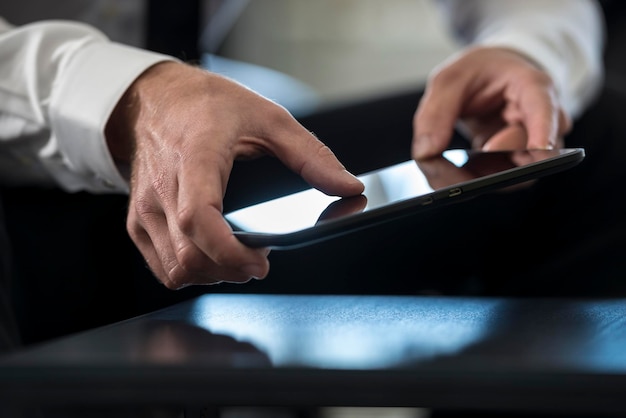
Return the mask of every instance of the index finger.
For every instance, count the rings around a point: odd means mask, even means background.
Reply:
[[[266,147],[274,155],[285,165],[300,176],[312,186],[327,194],[347,197],[361,194],[364,189],[363,183],[350,173],[334,154],[331,149],[289,115],[286,114],[282,124],[265,127],[268,133],[269,131]]]
[[[453,133],[454,127],[459,116],[464,98],[463,91],[460,87],[463,83],[460,77],[449,77],[440,73],[434,76],[429,83],[416,111],[413,122],[414,133],[411,153],[413,158],[417,160],[437,155],[445,150]]]
[[[556,93],[551,88],[547,88],[545,83],[532,83],[522,90],[519,102],[519,109],[522,118],[521,122],[525,127],[528,137],[526,149],[551,149],[556,147],[559,130],[560,108],[556,97]]]

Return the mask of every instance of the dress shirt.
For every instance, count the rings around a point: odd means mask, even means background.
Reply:
[[[599,90],[603,80],[603,52],[605,40],[603,13],[598,2],[587,0],[438,0],[437,3],[444,19],[457,39],[466,44],[505,47],[521,53],[530,58],[549,74],[556,85],[561,104],[569,115],[575,118],[580,115],[595,97]]]
[[[68,191],[88,191],[94,193],[128,193],[128,184],[109,154],[104,135],[104,128],[114,107],[130,84],[145,70],[156,63],[174,58],[114,42],[92,26],[68,21],[43,21],[15,27],[0,18],[0,183],[11,185],[56,185]],[[595,2],[584,0],[527,0],[523,2],[496,0],[439,0],[440,9],[462,42],[504,46],[518,50],[532,58],[555,79],[564,107],[574,115],[579,114],[597,91],[602,77],[601,57],[603,38],[601,14]]]
[[[104,135],[104,128],[114,107],[130,84],[151,65],[170,58],[125,45],[111,42],[98,30],[84,24],[66,21],[48,21],[12,28],[6,22],[0,23],[0,178],[8,185],[56,184],[69,191],[85,190],[96,193],[128,192],[127,181],[119,172],[108,151]]]

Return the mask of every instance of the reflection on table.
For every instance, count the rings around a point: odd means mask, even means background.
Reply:
[[[513,299],[377,296],[231,295],[207,295],[151,314],[55,341],[0,360],[0,402],[70,402],[74,400],[94,404],[113,401],[225,405],[296,405],[405,406],[565,411],[626,412],[626,300]]]

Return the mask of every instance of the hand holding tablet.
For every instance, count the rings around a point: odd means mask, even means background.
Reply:
[[[315,189],[310,189],[227,213],[225,217],[233,228],[236,236],[244,243],[252,247],[266,247],[276,249],[296,248],[364,228],[406,216],[417,216],[424,211],[478,196],[484,193],[519,184],[573,167],[584,159],[584,150],[579,148],[567,149],[503,151],[484,152],[457,149],[445,151],[442,155],[418,162],[411,160],[357,176],[366,185],[363,195],[346,198],[329,196]]]

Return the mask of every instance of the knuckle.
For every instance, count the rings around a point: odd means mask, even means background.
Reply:
[[[458,79],[462,74],[462,72],[458,70],[458,66],[453,65],[443,68],[431,75],[429,83],[431,89],[437,90],[445,87],[449,85],[454,81]]]
[[[156,193],[156,194],[160,196],[164,195],[164,193],[166,189],[166,185],[167,183],[163,174],[161,173],[157,173],[153,178],[151,182],[151,186],[152,188]]]
[[[291,132],[294,125],[295,119],[287,109],[281,105],[270,101],[264,108],[263,118],[265,121],[261,130],[264,134],[258,136],[264,136],[269,132],[274,132],[278,129],[289,132]]]
[[[215,251],[211,258],[215,265],[221,268],[228,267],[237,267],[237,262],[234,258],[232,253],[227,248],[223,247],[218,247]]]
[[[195,209],[191,206],[184,206],[179,208],[176,214],[176,221],[179,228],[185,235],[190,236],[192,235],[194,227]]]
[[[267,106],[267,112],[266,116],[268,117],[270,121],[275,122],[283,122],[292,119],[290,114],[285,107],[279,104],[274,102],[270,102],[271,106]]]
[[[316,148],[311,150],[310,156],[313,156],[313,158],[307,158],[301,161],[300,165],[296,170],[300,176],[306,177],[316,170],[316,162],[325,161],[331,161],[336,160],[335,155],[329,147],[320,142]]]
[[[183,271],[188,272],[195,272],[202,271],[204,264],[204,256],[195,246],[191,245],[186,245],[179,248],[176,252],[176,259],[178,264]]]
[[[322,144],[321,143],[317,151],[318,158],[319,157],[325,159],[329,158],[334,159],[335,155],[333,151],[326,145]]]
[[[130,211],[127,216],[126,221],[126,229],[130,237],[134,240],[138,238],[140,234],[143,229],[137,220],[137,217],[134,211]]]
[[[134,214],[140,218],[143,218],[148,215],[156,212],[157,210],[151,199],[144,196],[140,196],[135,198],[132,206]]]
[[[126,231],[134,242],[139,242],[146,233],[146,227],[150,225],[154,222],[154,218],[158,215],[158,209],[147,199],[138,199],[131,202],[126,218]]]
[[[189,285],[188,275],[185,273],[181,273],[182,269],[176,269],[173,270],[169,273],[168,278],[164,283],[167,288],[171,290],[177,290]]]
[[[192,283],[193,275],[189,272],[184,269],[177,263],[173,261],[167,270],[167,277],[163,280],[163,284],[169,289],[174,290],[180,289],[189,285]]]
[[[229,262],[229,257],[227,253],[221,249],[218,249],[213,256],[212,259],[217,266],[224,266],[228,264]]]
[[[520,67],[519,70],[514,75],[523,81],[523,85],[527,85],[536,86],[542,89],[549,90],[554,88],[554,84],[552,79],[549,74],[533,65],[529,65],[524,67]]]

